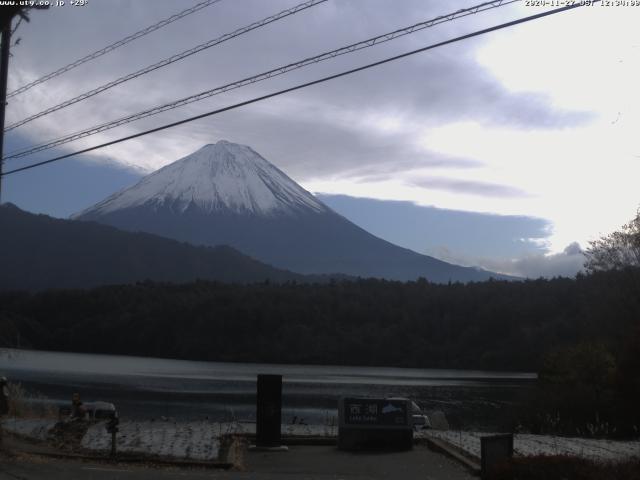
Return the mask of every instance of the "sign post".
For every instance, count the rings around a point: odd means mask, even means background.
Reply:
[[[119,419],[116,412],[108,421],[105,425],[107,432],[111,434],[111,450],[110,454],[112,458],[116,458],[116,433],[120,430],[118,429]]]
[[[3,441],[3,433],[2,416],[9,414],[9,396],[8,383],[6,377],[2,376],[0,379],[0,449],[2,449]]]
[[[257,407],[256,448],[281,449],[281,419],[282,397],[282,375],[273,375],[259,374],[257,380]]]

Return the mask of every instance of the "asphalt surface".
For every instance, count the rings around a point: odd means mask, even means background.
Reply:
[[[307,480],[315,479],[324,480],[402,479],[407,480],[467,480],[475,478],[461,466],[442,454],[431,451],[426,446],[418,445],[410,452],[351,453],[339,451],[333,446],[291,446],[288,452],[245,452],[241,464],[241,470],[235,471],[158,467],[142,465],[100,463],[54,459],[33,455],[18,455],[12,458],[0,456],[0,480],[122,480],[207,479],[286,480],[294,479]]]

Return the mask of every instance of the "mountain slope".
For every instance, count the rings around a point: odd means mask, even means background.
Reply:
[[[86,288],[98,285],[132,283],[149,279],[156,281],[185,282],[201,279],[245,283],[267,280],[282,281],[292,280],[305,281],[303,276],[274,268],[252,259],[229,247],[197,247],[146,233],[131,233],[118,230],[112,227],[88,222],[55,219],[44,215],[36,215],[23,211],[11,204],[2,204],[0,208],[0,223],[3,233],[0,237],[0,289],[35,290],[50,288]]]
[[[92,220],[127,230],[148,232],[198,245],[230,245],[251,256],[272,265],[301,273],[339,273],[357,276],[407,280],[423,277],[435,282],[485,280],[499,275],[476,269],[457,266],[394,245],[370,234],[333,211],[249,147],[221,141],[214,145],[209,145],[143,178],[138,184],[117,193],[73,217],[82,220]]]

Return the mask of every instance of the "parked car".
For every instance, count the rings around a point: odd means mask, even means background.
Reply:
[[[411,401],[412,416],[414,428],[421,427],[424,429],[432,428],[431,422],[429,418],[414,401]]]
[[[117,411],[115,405],[112,403],[100,401],[92,402],[83,403],[87,413],[85,418],[92,420],[101,420],[114,418],[118,417]]]
[[[89,402],[81,404],[85,410],[85,420],[103,420],[117,418],[118,414],[115,405],[112,403],[101,401],[94,402]],[[72,408],[66,405],[59,407],[59,418],[62,419],[71,416]]]
[[[409,401],[410,403],[412,420],[414,429],[418,429],[420,427],[424,429],[432,428],[432,425],[428,415],[425,414],[416,402],[409,399],[405,397],[387,397],[386,400],[400,400]]]

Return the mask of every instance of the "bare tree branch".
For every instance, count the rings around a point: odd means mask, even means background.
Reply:
[[[619,230],[592,242],[586,252],[587,260],[584,266],[588,272],[592,272],[604,270],[622,269],[628,267],[640,267],[640,207],[635,218],[625,225]]]

